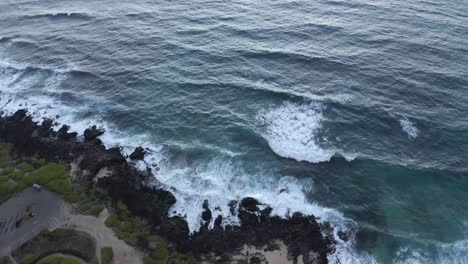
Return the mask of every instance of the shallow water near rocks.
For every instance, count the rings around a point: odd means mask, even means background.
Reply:
[[[468,73],[468,3],[461,1],[177,1],[134,1],[128,4],[112,1],[35,1],[8,0],[0,2],[0,107],[6,113],[26,107],[38,119],[52,117],[80,132],[94,123],[108,130],[101,138],[108,146],[121,145],[128,154],[139,144],[151,151],[146,160],[138,165],[152,167],[157,179],[175,194],[178,201],[171,211],[186,217],[192,230],[199,228],[203,200],[209,199],[214,215],[223,214],[229,223],[237,223],[237,218],[229,213],[228,201],[250,196],[272,205],[275,214],[284,215],[297,211],[316,215],[354,233],[350,242],[340,244],[329,260],[334,263],[468,263],[468,151]]]

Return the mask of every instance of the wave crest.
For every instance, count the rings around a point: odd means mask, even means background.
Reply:
[[[315,103],[297,104],[290,102],[285,102],[280,107],[265,111],[261,111],[257,118],[264,128],[263,137],[267,140],[270,147],[277,155],[287,158],[291,158],[300,161],[306,161],[314,163],[320,162],[329,161],[336,152],[321,148],[319,145],[319,133],[322,127],[323,116],[322,112],[323,106],[321,103]]]
[[[400,119],[400,124],[402,128],[403,131],[407,134],[409,138],[414,139],[418,136],[419,132],[419,131],[413,122],[412,122],[406,117],[404,117]]]

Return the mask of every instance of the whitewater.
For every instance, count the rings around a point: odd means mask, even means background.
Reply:
[[[228,202],[250,196],[272,206],[273,214],[285,217],[296,211],[315,216],[334,225],[337,243],[336,252],[329,256],[330,263],[468,263],[467,150],[468,123],[465,116],[468,110],[467,47],[467,4],[459,1],[401,1],[378,2],[354,1],[247,1],[233,2],[199,1],[117,3],[112,0],[61,2],[47,0],[32,4],[24,1],[13,0],[0,3],[0,110],[6,116],[26,108],[38,123],[48,117],[56,122],[55,130],[66,124],[79,135],[92,124],[107,130],[100,138],[107,147],[119,146],[127,156],[139,145],[149,151],[144,160],[136,163],[139,169],[150,168],[155,176],[154,183],[170,190],[178,201],[169,212],[186,218],[191,232],[200,229],[203,200],[208,199],[214,216],[222,215],[226,224],[239,224],[237,216],[231,214]],[[346,230],[351,238],[345,243],[336,234],[338,230]]]

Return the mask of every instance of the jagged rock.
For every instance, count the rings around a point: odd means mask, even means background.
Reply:
[[[146,153],[146,151],[140,146],[136,148],[135,149],[130,155],[130,159],[135,160],[143,160]]]
[[[255,198],[249,197],[243,198],[240,204],[242,208],[248,211],[253,212],[258,211],[259,209],[258,207],[259,203]]]
[[[266,208],[260,211],[260,220],[261,222],[265,222],[268,221],[269,218],[273,209],[269,206],[266,207]]]
[[[204,200],[203,204],[202,208],[203,206],[204,211],[202,213],[202,217],[203,221],[208,222],[210,222],[212,218],[212,213],[210,209],[209,210],[209,205],[208,200]]]
[[[215,220],[214,223],[214,227],[217,228],[222,228],[221,224],[222,224],[223,217],[220,215],[218,215]]]
[[[233,215],[236,215],[236,209],[238,202],[238,201],[233,200],[229,202],[228,205],[230,209],[230,213]]]
[[[84,132],[84,140],[86,141],[90,141],[95,139],[99,136],[101,136],[104,132],[104,130],[102,129],[98,129],[95,125],[90,128],[87,128]]]
[[[57,137],[62,140],[69,140],[76,139],[77,135],[77,133],[75,132],[68,133],[69,127],[70,126],[64,125],[58,130],[57,135]]]
[[[337,233],[338,237],[342,240],[344,241],[348,241],[349,237],[349,235],[347,233],[340,230]]]
[[[78,168],[87,173],[83,180],[90,186],[96,185],[106,190],[113,202],[120,201],[126,204],[131,213],[144,219],[151,225],[157,234],[165,238],[179,251],[198,255],[213,252],[221,257],[239,250],[246,244],[262,246],[276,239],[282,240],[287,246],[290,255],[296,258],[300,255],[306,256],[310,252],[315,252],[317,256],[315,263],[327,263],[327,254],[333,250],[331,241],[322,236],[322,231],[332,232],[332,226],[324,227],[317,223],[314,217],[295,214],[285,219],[271,215],[271,208],[267,206],[262,210],[258,209],[260,204],[256,199],[249,197],[242,199],[240,203],[233,201],[229,203],[232,215],[238,214],[241,221],[241,226],[222,225],[223,217],[219,214],[214,221],[214,229],[203,228],[190,235],[187,223],[182,217],[168,217],[169,210],[177,201],[171,192],[160,188],[147,186],[144,179],[148,177],[147,172],[141,172],[124,157],[119,148],[106,149],[97,137],[89,141],[80,142],[76,140],[76,133],[68,133],[68,126],[61,127],[58,132],[51,131],[52,126],[51,122],[35,123],[25,110],[19,110],[12,116],[0,117],[0,139],[13,144],[13,150],[16,155],[31,156],[36,155],[49,161],[61,161],[69,163],[79,161]],[[104,168],[112,173],[108,176],[95,180],[98,173]]]

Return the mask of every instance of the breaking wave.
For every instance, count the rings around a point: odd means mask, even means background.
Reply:
[[[413,122],[408,119],[407,117],[404,117],[400,119],[400,124],[402,128],[403,131],[407,134],[409,138],[414,139],[418,136],[419,132],[419,131]]]
[[[157,180],[156,184],[160,184],[174,194],[177,200],[176,204],[170,209],[170,214],[184,216],[191,232],[197,231],[201,225],[202,204],[205,199],[209,201],[214,220],[218,215],[223,215],[223,224],[239,225],[239,219],[229,206],[229,201],[238,201],[245,197],[254,197],[262,203],[270,205],[273,209],[272,214],[284,217],[298,211],[318,217],[319,221],[329,221],[335,228],[335,238],[342,243],[336,233],[339,230],[346,230],[352,234],[357,230],[357,225],[351,220],[344,218],[342,214],[333,209],[325,208],[315,203],[308,201],[305,194],[313,189],[313,182],[309,179],[299,179],[286,175],[278,178],[272,177],[271,171],[267,168],[260,169],[254,174],[250,171],[244,171],[242,161],[237,160],[231,155],[221,153],[215,158],[195,165],[185,161],[171,159],[171,155],[165,146],[157,143],[148,135],[136,135],[120,130],[105,120],[97,112],[89,117],[89,107],[85,105],[79,106],[69,106],[54,98],[38,91],[33,92],[40,78],[34,75],[27,81],[22,80],[22,75],[27,67],[14,67],[10,64],[3,62],[0,66],[0,110],[2,115],[9,115],[20,109],[27,109],[32,116],[34,121],[39,122],[47,118],[52,119],[57,123],[56,129],[65,124],[70,126],[70,130],[82,134],[84,130],[92,125],[97,124],[107,131],[100,138],[107,147],[120,146],[124,155],[128,155],[139,145],[149,150],[144,160],[136,164],[141,170],[149,166],[154,173]],[[48,86],[46,90],[50,91],[67,79],[67,75],[60,70],[44,78]],[[306,113],[302,120],[307,122],[315,120],[313,116],[319,109],[315,108]],[[287,109],[282,111],[270,113],[265,116],[266,120],[278,113],[288,111]],[[310,126],[303,129],[300,133],[305,133],[314,126]],[[321,159],[330,159],[328,154]],[[292,106],[285,107],[293,107],[289,111],[298,110]],[[284,118],[284,122],[294,122]],[[315,146],[311,142],[306,146]],[[305,156],[310,160],[314,156]],[[297,135],[292,140],[301,137]]]
[[[322,111],[323,107],[321,103],[313,103],[297,104],[290,102],[286,102],[277,108],[261,111],[257,118],[259,122],[264,128],[263,136],[267,140],[270,147],[274,152],[280,156],[294,159],[300,161],[306,161],[314,163],[326,161],[329,161],[336,152],[324,149],[319,145],[319,134],[322,127],[323,116]]]

